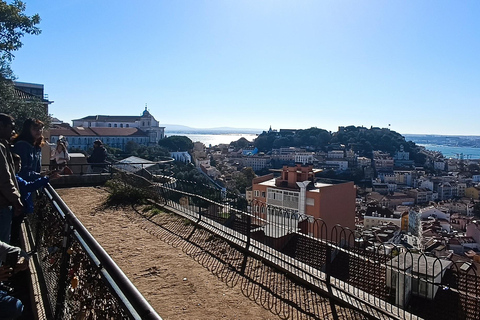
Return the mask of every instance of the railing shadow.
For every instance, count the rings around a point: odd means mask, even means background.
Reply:
[[[242,293],[248,298],[282,319],[333,319],[331,300],[295,282],[286,274],[280,272],[261,261],[245,254],[224,240],[214,235],[190,221],[170,213],[160,213],[153,215],[134,209],[135,213],[128,217],[134,221],[146,231],[172,246],[180,249],[230,287],[240,286]],[[365,319],[364,315],[352,309],[335,303],[334,308],[340,318],[357,319]]]

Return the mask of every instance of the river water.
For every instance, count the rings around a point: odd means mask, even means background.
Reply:
[[[429,150],[441,152],[446,158],[452,158],[475,159],[480,159],[480,148],[464,147],[456,147],[440,145],[428,144],[419,144]]]
[[[200,134],[200,133],[171,132],[170,132],[166,131],[166,136],[177,135],[181,135],[189,137],[194,142],[199,141],[205,144],[207,147],[222,144],[228,144],[233,141],[236,141],[243,137],[252,142],[257,136],[256,134],[246,133],[219,134],[211,133]],[[464,147],[455,147],[442,145],[428,144],[419,144],[429,150],[442,152],[441,153],[447,158],[480,159],[480,148]]]
[[[256,134],[233,133],[231,134],[193,134],[181,132],[166,132],[166,136],[179,135],[186,136],[194,142],[200,141],[200,142],[204,143],[207,147],[222,144],[228,144],[233,141],[236,141],[243,137],[249,141],[253,141],[257,136]]]

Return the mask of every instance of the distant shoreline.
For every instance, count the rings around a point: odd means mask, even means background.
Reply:
[[[203,133],[194,132],[196,133],[183,132],[165,131],[166,136],[179,135],[186,136],[194,142],[200,141],[207,146],[213,146],[221,144],[229,144],[234,141],[236,141],[243,137],[244,138],[252,142],[259,134],[245,133],[219,133],[215,132]]]
[[[203,143],[207,146],[213,146],[221,144],[228,144],[243,137],[252,142],[260,133],[224,131],[204,131],[200,130],[182,131],[178,130],[174,131],[165,130],[166,136],[179,135],[187,136],[194,142],[199,141]],[[454,146],[442,144],[430,143],[425,143],[426,141],[430,142],[430,139],[425,139],[426,135],[408,135],[408,139],[420,146],[424,146],[428,150],[441,152],[445,158],[480,159],[480,147],[472,146]],[[451,139],[453,136],[435,136],[441,141],[441,139]]]

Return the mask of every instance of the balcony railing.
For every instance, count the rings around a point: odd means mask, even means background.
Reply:
[[[32,251],[32,257],[39,280],[42,301],[38,304],[43,306],[39,311],[39,319],[143,319],[160,320],[160,317],[105,251],[75,216],[52,187],[48,185],[41,196],[37,198],[36,212],[28,217],[26,223],[27,239],[27,245]]]
[[[331,301],[331,317],[338,319],[336,306],[341,305],[355,311],[359,318],[378,319],[480,319],[480,280],[474,264],[418,253],[393,244],[380,245],[371,250],[352,230],[338,226],[327,226],[322,220],[298,214],[298,212],[261,203],[248,204],[244,199],[231,193],[209,188],[198,184],[169,177],[155,177],[165,183],[151,183],[147,188],[159,196],[158,205],[192,222],[195,228],[200,228],[224,240],[247,257],[251,257],[275,269],[296,283]],[[38,215],[29,218],[30,240],[37,249],[38,263],[41,267],[49,295],[44,299],[50,319],[71,319],[75,314],[94,312],[98,319],[110,317],[116,319],[132,318],[153,319],[158,316],[131,285],[124,275],[117,274],[118,268],[91,237],[51,187],[47,187]],[[142,178],[122,173],[121,178],[133,183]],[[322,318],[323,311],[317,310],[310,311],[314,318]],[[101,287],[100,282],[109,284]]]
[[[227,196],[191,182],[170,179],[168,183],[154,185],[161,198],[161,204],[167,209],[191,221],[196,225],[222,238],[246,254],[258,259],[284,273],[309,289],[329,298],[335,303],[346,304],[367,318],[420,319],[480,319],[480,280],[478,272],[472,264],[415,252],[394,244],[384,244],[372,249],[350,229],[339,226],[328,226],[320,219],[302,215],[293,210],[271,206],[264,203],[252,203],[249,211],[239,209],[244,203],[231,195]],[[216,194],[216,202],[205,195]],[[335,319],[335,308],[331,309]]]
[[[176,160],[169,157],[162,157],[156,161],[140,162],[134,162],[110,161],[99,163],[68,163],[68,167],[72,170],[74,175],[96,174],[103,173],[111,173],[116,171],[121,170],[134,173],[137,173],[142,171],[153,166],[162,167]],[[54,166],[47,164],[42,165],[42,169],[46,171],[54,169]],[[93,169],[97,168],[98,170]]]

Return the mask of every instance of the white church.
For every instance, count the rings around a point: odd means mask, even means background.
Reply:
[[[140,116],[117,116],[101,115],[89,116],[73,120],[73,127],[67,127],[61,126],[50,129],[50,142],[55,143],[63,135],[68,142],[70,148],[76,148],[84,150],[91,148],[94,141],[100,139],[104,144],[124,150],[125,146],[128,141],[134,141],[143,145],[156,145],[159,141],[165,137],[164,131],[165,127],[160,127],[158,122],[146,108]]]

